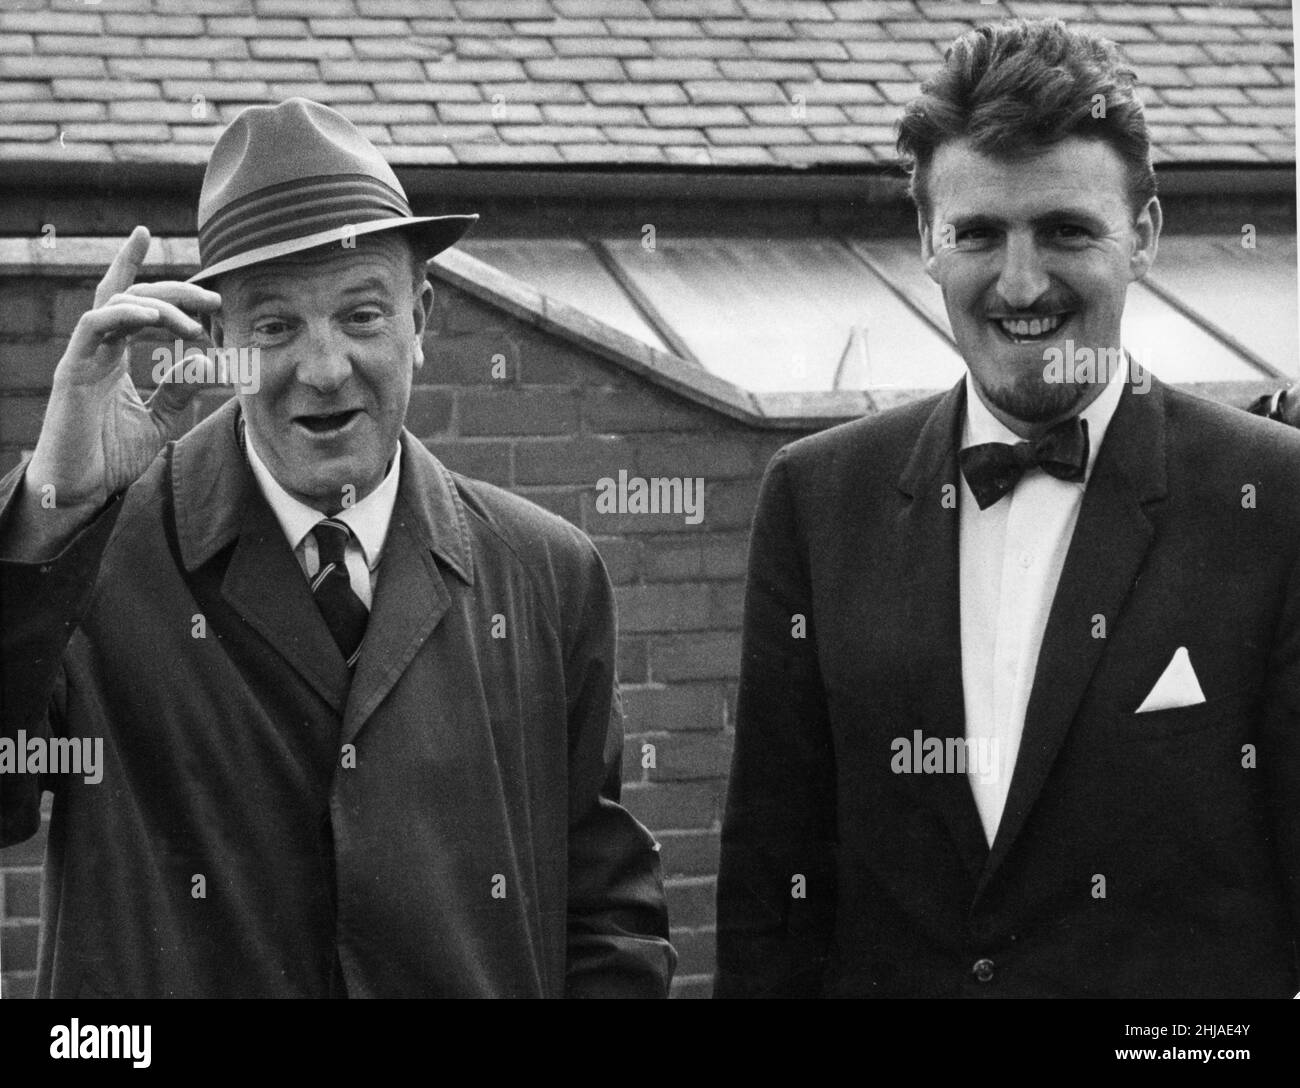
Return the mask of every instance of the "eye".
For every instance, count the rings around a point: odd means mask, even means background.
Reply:
[[[350,312],[349,322],[357,326],[364,327],[371,326],[382,320],[384,316],[383,312],[375,308],[367,307]]]
[[[1055,229],[1056,236],[1060,239],[1067,242],[1078,242],[1091,237],[1091,232],[1085,227],[1078,224],[1067,223],[1058,225]]]
[[[254,322],[252,329],[255,336],[262,339],[274,339],[285,335],[289,329],[288,323],[278,318],[266,318]]]
[[[992,242],[995,236],[995,231],[989,227],[967,227],[955,231],[953,235],[953,243],[956,247],[966,249],[980,248]]]

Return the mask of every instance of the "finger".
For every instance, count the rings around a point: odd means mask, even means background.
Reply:
[[[191,361],[206,361],[205,353],[192,348],[168,373],[167,379],[159,383],[146,404],[147,409],[165,424],[170,423],[174,416],[188,405],[204,383],[198,382],[186,382],[182,380],[184,367]]]
[[[95,308],[103,305],[104,301],[113,295],[123,291],[133,284],[147,253],[150,240],[149,231],[143,226],[136,226],[115,257],[95,291]]]
[[[183,338],[198,339],[206,336],[203,325],[169,302],[150,296],[143,296],[121,293],[111,297],[105,305],[105,309],[120,305],[143,306],[157,311],[160,316],[159,325]]]
[[[123,340],[130,335],[158,325],[161,316],[156,308],[142,305],[121,304],[116,306],[93,310],[82,316],[70,340],[65,359],[93,359],[102,371],[117,359],[100,355],[101,348]]]
[[[174,281],[162,281],[158,282],[134,284],[120,293],[135,296],[147,296],[168,302],[190,313],[213,313],[220,309],[222,302],[221,296],[217,293],[194,284]]]

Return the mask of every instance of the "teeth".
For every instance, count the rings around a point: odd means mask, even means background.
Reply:
[[[999,323],[1007,334],[1014,337],[1036,337],[1054,332],[1061,325],[1063,318],[1061,314],[1046,318],[1026,320],[1022,319],[1008,320],[1000,318]]]

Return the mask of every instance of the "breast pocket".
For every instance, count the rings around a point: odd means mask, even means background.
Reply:
[[[1192,734],[1218,726],[1237,722],[1256,713],[1259,700],[1259,692],[1255,690],[1244,690],[1213,698],[1195,705],[1129,714],[1119,724],[1133,740],[1171,738]]]

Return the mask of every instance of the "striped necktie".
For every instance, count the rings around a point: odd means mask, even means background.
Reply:
[[[311,532],[317,543],[320,563],[318,571],[311,581],[311,588],[318,606],[349,668],[355,667],[368,619],[368,609],[352,589],[345,561],[346,547],[352,532],[346,524],[335,519],[327,518],[317,523]]]

